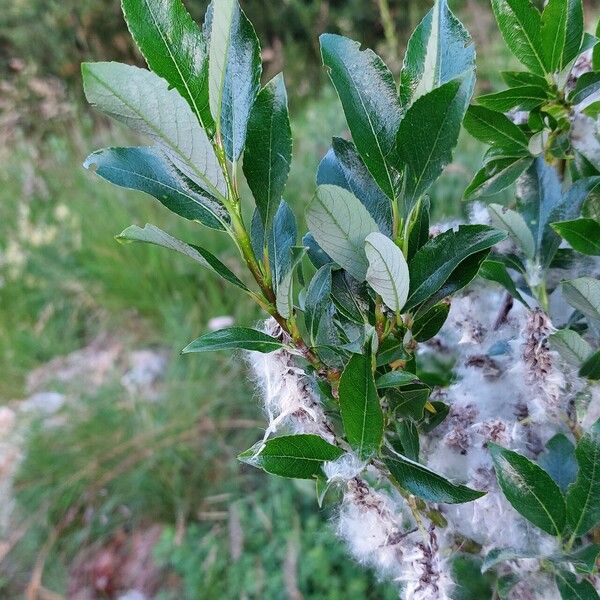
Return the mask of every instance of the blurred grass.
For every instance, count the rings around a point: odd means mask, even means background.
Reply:
[[[235,289],[227,286],[186,258],[152,246],[119,244],[111,238],[130,224],[152,222],[186,241],[203,244],[243,277],[228,237],[176,218],[149,197],[115,188],[80,167],[85,155],[98,147],[132,142],[125,130],[92,119],[84,108],[75,107],[76,118],[18,137],[0,161],[0,324],[0,398],[4,401],[27,396],[27,375],[40,364],[83,347],[103,331],[117,337],[127,349],[158,347],[168,352],[168,365],[157,401],[127,395],[117,376],[95,390],[80,382],[78,389],[57,382],[55,388],[77,397],[59,415],[63,420],[51,428],[40,419],[26,440],[26,454],[16,484],[20,522],[27,525],[26,533],[10,556],[4,579],[0,575],[0,597],[16,597],[24,589],[49,537],[58,536],[44,560],[44,584],[51,590],[64,592],[73,558],[83,548],[105,545],[121,528],[129,531],[157,522],[165,526],[156,559],[178,577],[184,598],[283,598],[285,559],[292,545],[302,558],[295,567],[299,592],[312,599],[396,597],[392,586],[377,586],[373,575],[354,566],[326,523],[330,514],[316,509],[312,490],[239,467],[234,457],[261,434],[251,421],[262,419],[251,384],[246,381],[239,355],[179,356],[180,348],[203,331],[210,318],[227,314],[243,325],[259,319],[259,312]],[[313,194],[316,167],[327,150],[332,135],[347,135],[343,114],[331,86],[326,86],[317,98],[305,103],[293,99],[294,160],[285,196],[300,217]],[[435,220],[464,216],[468,208],[460,201],[462,192],[480,163],[483,148],[463,133],[453,163],[431,192]],[[228,521],[207,524],[199,515],[208,498],[227,494],[218,509],[227,514],[236,507],[245,539],[241,557],[231,560]],[[480,70],[483,87],[498,86],[498,69],[511,63],[493,40]],[[176,591],[165,589],[164,598],[179,597]]]

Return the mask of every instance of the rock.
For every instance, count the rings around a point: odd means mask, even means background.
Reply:
[[[155,385],[163,376],[167,366],[168,358],[164,352],[149,350],[140,350],[132,353],[129,357],[130,369],[121,377],[121,384],[128,390],[130,394],[155,395],[153,388]]]

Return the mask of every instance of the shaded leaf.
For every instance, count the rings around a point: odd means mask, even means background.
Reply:
[[[378,389],[395,388],[413,384],[418,382],[418,379],[415,374],[407,371],[396,370],[380,375],[376,381],[376,386]]]
[[[563,359],[571,365],[579,368],[584,361],[589,357],[592,352],[592,348],[589,343],[573,330],[569,329],[563,329],[551,334],[548,338],[552,349],[558,352]]]
[[[589,319],[595,322],[600,322],[600,281],[590,277],[584,277],[573,280],[561,282],[562,291],[565,298],[569,304],[582,313]]]
[[[585,580],[580,580],[573,574],[567,571],[560,571],[556,573],[555,580],[561,595],[562,600],[598,600],[600,597],[590,582]]]
[[[546,451],[538,458],[538,464],[549,474],[559,487],[564,494],[568,487],[575,479],[577,475],[578,467],[575,455],[575,447],[569,439],[563,434],[560,433],[553,436],[546,444]]]
[[[490,196],[498,193],[504,190],[516,181],[531,165],[533,158],[529,157],[522,158],[518,157],[512,157],[510,158],[498,158],[487,162],[484,166],[475,176],[465,191],[464,196],[465,200],[472,200],[484,196]]]
[[[579,376],[584,377],[593,381],[597,381],[600,380],[600,351],[597,351],[586,359],[579,369]]]
[[[552,223],[552,228],[563,238],[570,244],[573,249],[583,254],[596,256],[600,256],[600,223],[594,219],[584,218],[580,218],[574,220]]]
[[[306,326],[312,347],[316,345],[321,319],[330,302],[331,289],[332,285],[331,270],[331,265],[325,265],[318,270],[311,281],[307,289],[304,307],[304,314]]]
[[[510,276],[504,263],[487,259],[482,264],[479,273],[480,276],[487,280],[495,282],[499,284],[507,290],[511,295],[525,306],[528,307],[528,305],[519,292],[511,276]]]
[[[402,420],[396,423],[396,433],[402,449],[402,454],[411,460],[418,462],[420,449],[419,432],[414,422],[407,420]]]
[[[533,235],[523,217],[515,211],[503,207],[497,204],[489,204],[488,209],[491,219],[493,225],[507,231],[515,243],[529,259],[534,259],[536,247]]]
[[[418,342],[423,342],[427,341],[436,335],[440,330],[444,324],[448,316],[450,309],[450,303],[443,302],[435,305],[423,315],[415,319],[412,328],[412,334],[414,339]]]

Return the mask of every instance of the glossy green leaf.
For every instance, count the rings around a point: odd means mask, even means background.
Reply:
[[[329,74],[339,96],[354,143],[365,164],[378,184],[389,198],[395,198],[395,177],[389,165],[388,160],[395,147],[397,130],[400,119],[400,108],[393,76],[380,58],[369,49],[360,51],[360,44],[342,36],[329,34],[324,34],[320,37],[321,51],[324,65],[329,68]]]
[[[305,298],[304,311],[305,322],[311,344],[313,346],[317,345],[317,338],[319,330],[319,325],[324,314],[330,302],[330,298],[332,286],[331,265],[325,265],[319,269],[311,281],[307,289]]]
[[[282,342],[275,338],[263,332],[249,328],[243,327],[231,327],[224,329],[210,332],[203,335],[192,342],[182,350],[182,353],[197,353],[217,351],[221,350],[240,349],[265,353],[269,353],[278,350],[283,347]]]
[[[367,459],[377,452],[381,444],[383,435],[383,414],[373,376],[373,362],[369,343],[365,349],[365,354],[354,354],[351,358],[343,372],[339,384],[339,403],[346,439],[361,459]]]
[[[517,212],[497,204],[489,204],[488,209],[492,223],[496,227],[506,230],[514,242],[521,250],[527,258],[533,259],[535,255],[535,241],[529,228],[523,217]]]
[[[402,449],[402,454],[411,460],[418,462],[419,458],[420,445],[419,434],[417,427],[412,421],[405,419],[396,423],[396,433]]]
[[[584,22],[582,0],[549,0],[542,14],[541,38],[542,52],[547,72],[562,71],[578,54],[583,40]]]
[[[457,143],[462,121],[473,91],[474,77],[470,72],[463,79],[451,81],[422,96],[412,104],[406,113],[398,128],[397,141],[398,169],[404,168],[404,215],[408,215],[422,194],[428,190],[452,159],[452,152]]]
[[[466,225],[459,227],[457,231],[449,230],[432,239],[418,251],[409,264],[409,269],[411,281],[409,296],[405,309],[407,310],[416,306],[429,298],[442,287],[458,266],[467,258],[489,248],[506,238],[506,234],[496,229],[482,225]]]
[[[500,112],[492,110],[483,106],[471,105],[467,111],[464,121],[464,126],[473,137],[490,145],[502,149],[507,156],[529,156],[528,139],[524,132],[505,115]]]
[[[580,580],[572,573],[568,571],[558,571],[555,576],[555,580],[561,596],[562,600],[598,600],[600,597],[592,584],[586,580]]]
[[[427,341],[436,335],[440,330],[444,324],[448,316],[450,309],[450,303],[443,302],[435,305],[424,314],[415,320],[412,327],[412,334],[414,339],[418,342],[423,342]]]
[[[401,387],[417,383],[419,382],[417,376],[413,373],[406,371],[396,370],[380,375],[376,381],[376,387],[379,389],[383,389]]]
[[[150,68],[175,88],[188,103],[207,132],[212,132],[214,125],[209,106],[208,77],[208,51],[202,31],[192,18],[180,0],[122,0],[122,9],[131,34]]]
[[[592,348],[589,343],[573,330],[567,329],[563,329],[551,334],[548,338],[552,349],[558,352],[564,360],[573,366],[579,368],[584,361],[592,354]]]
[[[84,163],[85,168],[94,171],[97,175],[118,186],[144,192],[159,200],[166,208],[184,218],[197,221],[213,229],[223,230],[228,217],[221,204],[201,190],[194,190],[189,181],[170,164],[160,150],[150,147],[125,147],[98,150],[87,157]]]
[[[406,106],[425,94],[473,69],[475,64],[475,50],[469,33],[449,9],[446,0],[436,0],[434,5],[415,30],[408,43],[401,74],[400,97],[402,104]]]
[[[553,229],[570,244],[573,249],[583,254],[596,256],[600,256],[600,223],[594,219],[584,218],[580,218],[575,220],[552,223]]]
[[[500,284],[504,289],[510,293],[512,297],[521,302],[524,306],[528,307],[527,302],[523,299],[507,269],[506,265],[502,261],[488,260],[484,261],[480,268],[479,275],[486,280]]]
[[[548,96],[545,90],[536,86],[519,86],[495,93],[478,96],[477,101],[480,105],[499,112],[507,112],[514,109],[529,111],[538,107],[548,100]]]
[[[369,284],[382,298],[387,307],[399,314],[407,299],[410,281],[407,263],[401,250],[391,239],[378,232],[373,232],[365,238],[365,250],[369,265],[366,275],[366,279]]]
[[[322,185],[317,188],[315,196],[308,208],[306,218],[310,231],[321,248],[338,264],[359,281],[365,281],[368,263],[364,247],[366,237],[371,233],[378,231],[377,225],[365,207],[353,194],[342,188],[330,185]]]
[[[400,486],[414,495],[427,501],[441,503],[463,503],[473,501],[485,495],[485,492],[477,491],[463,485],[457,485],[423,466],[407,458],[396,455],[392,456],[388,455],[383,459],[394,479]]]
[[[278,75],[261,90],[254,104],[249,120],[243,164],[243,171],[253,195],[265,229],[268,229],[282,197],[289,173],[292,157],[292,138],[289,118],[285,85],[282,75]]]
[[[489,448],[494,464],[499,485],[507,499],[516,510],[529,521],[547,533],[557,536],[561,534],[565,525],[566,512],[564,499],[558,486],[543,469],[522,455],[489,442]]]
[[[334,137],[332,141],[332,148],[320,163],[317,174],[317,185],[327,184],[339,186],[351,192],[358,198],[368,211],[384,234],[391,235],[392,229],[392,213],[391,202],[374,180],[355,147],[353,143],[342,138]]]
[[[124,123],[140,134],[147,135],[159,145],[173,164],[184,174],[213,196],[220,198],[226,197],[227,190],[223,174],[209,139],[188,104],[176,90],[170,89],[166,81],[153,73],[139,68],[118,63],[83,63],[82,68],[85,94],[90,104],[110,116]]]
[[[115,238],[121,243],[140,242],[148,243],[173,250],[191,258],[206,268],[212,271],[231,283],[244,290],[248,289],[244,283],[226,266],[208,251],[202,248],[188,244],[178,239],[171,236],[154,225],[146,224],[143,229],[134,225],[129,227]]]
[[[587,318],[595,322],[600,322],[600,280],[589,277],[576,278],[578,279],[563,282],[561,286],[563,294],[568,303],[576,309],[583,313]]]
[[[542,75],[546,72],[542,54],[541,15],[535,6],[528,0],[492,0],[492,5],[498,25],[508,47],[517,58],[534,73]]]
[[[584,377],[593,381],[597,381],[600,380],[600,351],[597,351],[586,359],[579,369],[579,376]]]
[[[368,303],[361,291],[356,281],[351,278],[342,271],[338,270],[332,274],[332,295],[338,311],[351,321],[360,325],[364,324],[367,320],[366,314],[368,307]]]
[[[260,442],[237,457],[240,461],[262,469],[266,472],[288,478],[311,479],[322,473],[323,462],[336,460],[344,453],[341,449],[327,442],[319,436],[308,434],[300,434],[271,438],[264,443]]]
[[[244,149],[249,118],[255,100],[259,92],[262,66],[259,43],[252,25],[240,8],[237,0],[214,0],[207,14],[207,20],[210,24],[209,69],[209,91],[210,109],[216,125],[217,134],[222,138],[227,157],[232,161],[237,161]]]
[[[575,479],[577,475],[578,467],[575,455],[575,446],[564,434],[560,433],[553,436],[546,444],[546,450],[538,459],[538,464],[549,474],[559,487],[564,494],[568,487]]]
[[[518,157],[512,157],[508,158],[499,158],[491,160],[476,174],[472,181],[466,189],[464,195],[465,200],[472,200],[482,197],[494,195],[504,190],[515,182],[531,165],[533,159],[529,157],[522,158]]]

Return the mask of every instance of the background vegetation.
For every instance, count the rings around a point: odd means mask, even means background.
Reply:
[[[149,246],[121,247],[111,237],[131,223],[152,222],[190,241],[200,234],[205,244],[225,262],[229,258],[220,235],[180,223],[149,198],[119,191],[79,167],[88,150],[126,140],[128,135],[90,114],[81,102],[79,65],[82,60],[108,59],[139,63],[116,0],[12,0],[0,10],[0,416],[0,598],[109,598],[134,589],[150,597],[291,599],[394,598],[396,593],[353,565],[327,528],[328,508],[316,515],[313,488],[263,476],[239,466],[234,456],[257,438],[257,403],[251,385],[244,380],[241,356],[180,357],[179,350],[208,327],[211,319],[224,316],[246,323],[260,316],[246,302],[182,258]],[[343,114],[320,66],[317,37],[323,30],[341,32],[377,49],[397,73],[407,35],[429,7],[429,0],[247,0],[242,2],[263,41],[266,77],[284,69],[290,92],[295,157],[286,200],[303,207],[313,192],[315,170],[333,135],[344,134]],[[452,4],[474,35],[479,49],[479,87],[492,90],[513,59],[501,52],[487,0],[457,0]],[[454,163],[432,193],[437,220],[462,215],[461,193],[480,163],[481,147],[464,135]],[[187,2],[195,17],[201,19],[206,1]]]

